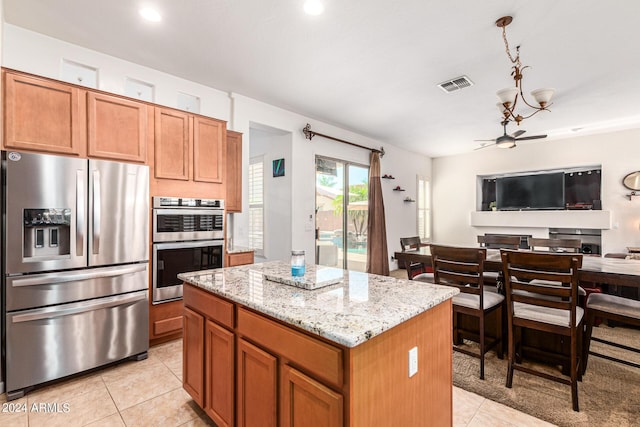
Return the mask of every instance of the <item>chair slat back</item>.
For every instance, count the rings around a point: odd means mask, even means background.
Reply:
[[[528,245],[531,250],[538,250],[535,248],[547,248],[548,251],[556,252],[561,251],[578,253],[582,247],[581,239],[556,239],[538,238],[534,238],[528,237]]]
[[[519,302],[539,306],[567,310],[571,311],[572,322],[575,322],[575,311],[578,294],[578,271],[582,262],[582,255],[557,253],[523,251],[501,250],[506,296],[509,310],[512,302]]]
[[[496,247],[508,249],[518,249],[520,245],[520,236],[510,236],[488,235],[478,235],[477,240],[481,247]]]
[[[402,251],[404,251],[410,249],[417,249],[422,246],[420,236],[416,236],[414,237],[400,238],[400,242]]]
[[[430,249],[434,274],[434,283],[457,287],[464,293],[479,294],[482,299],[484,259],[486,258],[486,249],[478,248],[470,248],[454,247],[438,245],[431,245]]]

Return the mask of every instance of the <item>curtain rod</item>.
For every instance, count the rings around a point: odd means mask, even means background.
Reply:
[[[323,134],[315,132],[311,130],[311,125],[307,123],[303,130],[306,139],[308,139],[311,141],[314,136],[319,136],[336,141],[340,142],[360,148],[366,149],[371,151],[380,153],[381,157],[383,157],[385,153],[383,146],[378,149],[372,148],[364,146],[344,140]]]

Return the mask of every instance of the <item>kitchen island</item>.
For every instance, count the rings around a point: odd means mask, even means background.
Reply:
[[[451,299],[458,289],[326,267],[308,265],[304,279],[295,279],[300,287],[284,284],[291,281],[289,262],[276,261],[266,263],[181,274],[177,276],[184,281],[184,347],[183,386],[218,426],[293,426],[452,425],[452,334]]]

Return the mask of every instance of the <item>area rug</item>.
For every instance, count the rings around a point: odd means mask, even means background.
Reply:
[[[631,367],[593,356],[589,357],[587,372],[578,386],[580,412],[572,411],[570,386],[558,383],[516,371],[511,389],[506,388],[507,359],[499,360],[494,352],[488,352],[485,361],[485,381],[479,379],[479,359],[467,356],[458,352],[454,352],[454,385],[559,426],[585,427],[600,426],[640,426],[640,369]],[[594,330],[593,336],[607,337],[618,342],[638,345],[640,341],[640,331],[620,327],[610,328],[602,325]],[[609,355],[622,354],[598,343],[592,341],[592,349]],[[541,368],[551,372],[558,373],[559,369],[535,364],[537,368]],[[629,357],[629,352],[625,352],[627,359],[639,362],[640,357]],[[466,342],[464,346],[477,348],[476,344]]]

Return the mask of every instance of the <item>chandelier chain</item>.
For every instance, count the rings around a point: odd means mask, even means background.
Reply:
[[[511,62],[517,66],[519,68],[521,68],[521,65],[519,55],[519,46],[516,47],[516,57],[514,58],[511,53],[506,35],[506,25],[502,27],[502,35],[505,46],[505,50]]]

